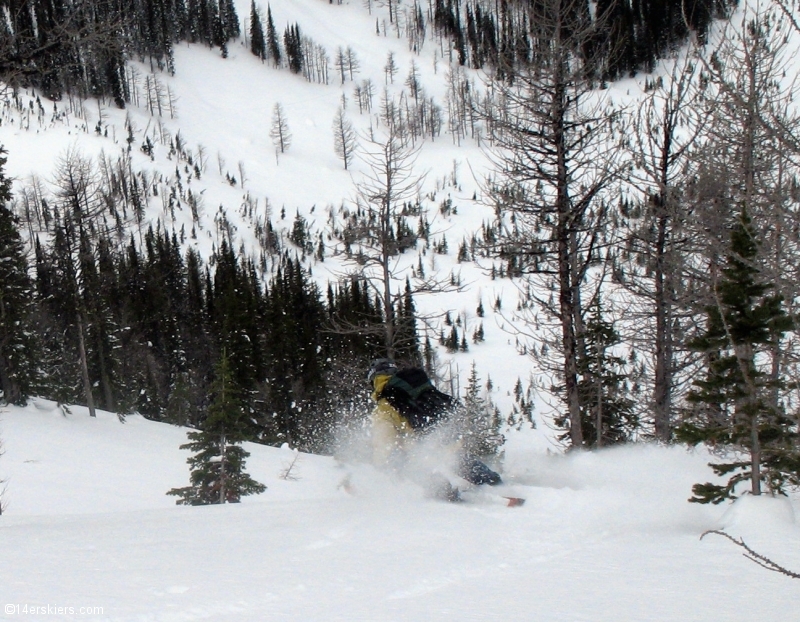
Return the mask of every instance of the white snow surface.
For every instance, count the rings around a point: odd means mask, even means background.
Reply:
[[[26,408],[4,408],[0,416],[6,453],[0,461],[0,475],[6,479],[6,513],[1,517],[0,619],[152,621],[205,620],[384,621],[514,620],[561,621],[773,621],[797,619],[797,582],[743,559],[741,550],[720,536],[699,537],[707,529],[722,529],[786,567],[800,570],[800,531],[795,520],[798,498],[743,498],[732,505],[710,507],[687,503],[692,482],[708,480],[708,454],[646,444],[567,456],[541,450],[528,432],[511,435],[502,472],[508,482],[503,493],[525,496],[526,505],[509,509],[485,494],[460,505],[427,499],[417,485],[380,474],[363,464],[339,462],[330,457],[299,454],[291,479],[280,478],[296,452],[249,444],[248,471],[269,490],[230,506],[180,507],[164,492],[188,482],[187,452],[177,449],[187,430],[130,416],[122,424],[116,415],[100,411],[94,420],[79,406],[66,415],[52,402],[36,399]],[[339,486],[349,474],[353,493]]]

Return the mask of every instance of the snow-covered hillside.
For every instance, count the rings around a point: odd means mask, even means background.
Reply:
[[[482,323],[486,342],[473,345],[468,353],[441,354],[445,375],[458,378],[448,389],[462,391],[473,360],[483,383],[491,379],[495,393],[490,396],[507,415],[513,401],[510,394],[518,379],[525,388],[535,380],[531,358],[519,354],[517,338],[510,321],[518,302],[517,284],[507,279],[489,279],[490,260],[458,263],[458,248],[494,218],[492,208],[482,202],[480,185],[488,169],[487,157],[477,139],[456,139],[447,129],[448,72],[460,72],[480,90],[483,82],[480,73],[450,65],[448,47],[430,38],[418,55],[410,51],[406,38],[375,33],[375,21],[387,18],[387,7],[373,6],[371,15],[359,0],[334,5],[318,0],[275,0],[269,3],[278,30],[295,23],[316,43],[325,47],[331,60],[330,85],[314,83],[252,55],[243,39],[229,46],[229,58],[222,58],[218,49],[182,44],[175,49],[175,76],[153,70],[147,63],[131,63],[132,104],[125,110],[91,101],[40,102],[32,90],[0,109],[0,142],[8,151],[7,174],[15,179],[14,190],[17,199],[36,177],[46,196],[54,191],[55,171],[70,153],[93,159],[125,160],[131,133],[130,169],[144,172],[152,186],[141,232],[151,225],[175,232],[207,258],[228,232],[233,232],[235,246],[258,257],[256,226],[270,219],[285,241],[297,214],[306,219],[313,241],[321,234],[329,246],[324,263],[309,257],[308,265],[323,288],[348,270],[334,255],[341,248],[327,235],[342,218],[340,206],[353,207],[356,185],[369,167],[358,157],[347,171],[334,151],[332,120],[345,99],[345,114],[361,135],[362,148],[371,128],[380,128],[379,113],[382,98],[399,99],[413,63],[426,94],[442,108],[444,125],[438,137],[417,142],[421,148],[412,174],[423,178],[420,194],[435,244],[447,239],[447,253],[406,251],[395,266],[398,288],[420,263],[427,274],[452,275],[464,289],[414,298],[419,315],[432,318],[426,335],[435,344],[442,330],[451,330],[441,322],[446,311],[463,320],[459,331],[468,338]],[[270,135],[274,105],[282,105],[293,138],[290,149],[278,155]],[[352,47],[360,66],[359,73],[342,84],[334,63],[338,48]],[[374,92],[371,111],[359,112],[353,89],[370,79]],[[641,88],[634,80],[612,86],[607,95],[611,100]],[[389,52],[394,54],[398,73],[390,81],[384,70]],[[237,3],[240,21],[246,23],[251,3],[242,0]],[[174,188],[181,188],[174,207],[167,207],[167,197]],[[170,149],[178,140],[183,147],[181,157]],[[153,103],[157,89],[160,93],[161,115]],[[486,318],[476,317],[479,304],[486,310]],[[150,141],[152,158],[140,149]],[[197,224],[190,203],[196,204]],[[203,172],[198,179],[193,163]]]
[[[732,505],[708,506],[686,503],[694,483],[711,480],[707,451],[644,444],[564,456],[553,442],[545,400],[535,403],[538,428],[508,431],[501,468],[507,493],[526,497],[523,507],[508,508],[486,493],[458,505],[428,500],[416,484],[391,479],[363,464],[250,444],[247,471],[269,489],[234,506],[180,507],[165,491],[188,484],[186,430],[131,415],[121,422],[115,414],[100,412],[95,420],[80,406],[66,412],[52,402],[34,398],[27,408],[0,407],[0,485],[5,511],[1,518],[0,619],[194,620],[425,621],[470,620],[596,622],[695,621],[699,622],[780,621],[797,618],[797,582],[749,563],[732,543],[718,536],[699,537],[709,529],[722,529],[782,565],[800,572],[799,498],[742,498]],[[342,204],[350,203],[366,164],[357,160],[347,172],[334,152],[332,122],[345,97],[347,116],[364,136],[373,125],[383,91],[398,97],[414,61],[427,94],[445,107],[447,51],[431,40],[416,56],[403,38],[374,32],[384,6],[370,14],[360,0],[334,4],[319,0],[270,0],[278,31],[295,22],[333,58],[338,47],[352,47],[360,63],[359,76],[342,84],[333,66],[330,85],[316,84],[257,59],[241,41],[229,46],[229,57],[199,45],[177,47],[174,77],[135,63],[138,102],[123,110],[90,102],[39,102],[32,91],[0,108],[0,143],[9,151],[7,170],[18,198],[36,175],[48,194],[58,163],[71,151],[95,160],[124,158],[132,132],[131,168],[143,172],[160,193],[151,195],[140,231],[151,225],[186,234],[185,242],[207,258],[225,226],[248,253],[257,249],[255,226],[270,218],[285,239],[297,213],[308,221],[312,235],[326,235]],[[492,378],[492,399],[507,414],[516,381],[548,383],[520,351],[509,322],[519,301],[515,282],[488,277],[488,264],[457,261],[457,247],[493,216],[481,199],[481,180],[489,162],[476,140],[455,141],[446,130],[423,144],[414,171],[425,178],[420,192],[436,239],[448,238],[447,254],[407,252],[397,261],[398,284],[422,261],[430,274],[457,275],[464,290],[416,298],[420,314],[460,314],[467,336],[479,325],[476,308],[483,303],[486,341],[441,358],[463,385],[474,360],[482,382]],[[294,140],[286,154],[277,154],[269,134],[275,103],[283,106]],[[307,257],[314,276],[322,285],[344,273],[331,248],[324,262]],[[353,88],[368,78],[376,86],[372,113],[358,111]],[[643,77],[614,84],[604,93],[611,101],[637,95],[645,82]],[[155,78],[164,99],[162,115],[151,114],[144,103]],[[387,86],[384,69],[389,51],[395,54],[398,73]],[[172,211],[163,190],[180,185],[184,194]],[[240,20],[249,15],[250,2],[237,1]],[[180,135],[183,156],[169,151]],[[480,76],[466,70],[465,77],[480,86]],[[280,477],[297,457],[289,479]],[[152,158],[140,148],[151,141]]]
[[[361,464],[337,464],[333,459],[300,454],[290,480],[279,479],[294,456],[292,450],[250,445],[249,471],[269,489],[234,506],[178,507],[164,491],[187,482],[186,452],[179,451],[185,430],[133,416],[121,424],[115,415],[101,412],[93,421],[78,407],[67,417],[52,403],[36,399],[28,408],[4,408],[0,416],[6,453],[0,463],[6,486],[7,511],[0,522],[0,544],[5,562],[0,569],[0,620],[191,620],[436,621],[469,620],[745,622],[791,620],[796,612],[796,582],[746,561],[736,547],[719,536],[698,537],[707,529],[721,528],[777,562],[798,570],[800,535],[794,516],[798,500],[744,497],[732,506],[702,506],[686,503],[691,483],[707,477],[706,456],[676,447],[634,446],[589,454],[557,455],[534,449],[522,434],[509,443],[505,473],[510,489],[528,498],[524,507],[508,508],[485,500],[455,505],[426,499],[415,485],[386,478]],[[355,495],[338,486],[349,472]],[[81,615],[80,607],[101,607],[101,612]],[[73,608],[56,615],[54,607]]]

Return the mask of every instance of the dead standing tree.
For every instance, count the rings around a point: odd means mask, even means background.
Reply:
[[[334,149],[337,154],[342,160],[346,171],[353,160],[358,144],[357,135],[352,124],[345,115],[343,108],[339,107],[334,117],[333,124]]]
[[[675,64],[672,73],[655,84],[644,102],[633,115],[626,142],[635,163],[632,179],[643,194],[627,211],[629,232],[622,261],[614,268],[617,279],[633,297],[633,305],[626,301],[627,315],[633,321],[636,345],[651,354],[652,397],[647,409],[652,409],[655,438],[664,442],[670,441],[675,417],[675,392],[679,367],[676,350],[680,350],[679,323],[684,307],[681,294],[686,288],[680,283],[691,246],[686,230],[689,209],[682,192],[692,174],[691,150],[703,128],[703,115],[697,114],[696,60],[688,54]]]
[[[270,135],[276,150],[276,162],[278,158],[278,153],[283,154],[290,147],[292,138],[285,112],[281,104],[277,102],[273,109],[273,114],[271,126]]]
[[[383,317],[382,333],[386,356],[394,359],[398,346],[398,335],[395,310],[395,303],[403,293],[396,282],[398,256],[408,242],[397,230],[397,222],[404,202],[417,199],[424,176],[415,175],[414,167],[419,149],[406,149],[396,135],[392,132],[384,139],[366,139],[362,157],[367,167],[362,178],[356,185],[356,203],[363,216],[348,233],[353,260],[356,265],[355,273],[375,292],[380,303]]]
[[[90,415],[95,416],[95,397],[93,393],[93,382],[90,376],[90,358],[97,358],[100,378],[98,383],[103,394],[103,405],[110,410],[114,404],[112,385],[107,368],[108,361],[102,348],[93,343],[92,334],[99,319],[90,307],[90,303],[97,295],[89,281],[95,261],[94,248],[100,236],[107,234],[103,210],[104,206],[93,162],[75,150],[70,148],[58,161],[55,176],[56,195],[64,211],[63,219],[54,236],[66,290],[63,294],[70,308],[68,312],[74,319],[84,396]]]
[[[411,262],[402,270],[400,265],[402,252],[415,248],[419,236],[408,224],[407,219],[413,213],[420,218],[419,197],[425,175],[415,173],[415,163],[419,149],[406,146],[398,135],[390,129],[386,137],[362,137],[360,156],[366,166],[362,176],[355,184],[355,212],[350,214],[341,234],[342,248],[339,252],[345,255],[349,269],[346,278],[359,280],[375,295],[381,315],[381,322],[368,321],[359,325],[334,321],[333,331],[342,334],[373,335],[381,339],[385,356],[394,358],[413,347],[416,342],[416,327],[408,325],[414,312],[412,298],[415,294],[458,290],[451,279],[440,279],[419,274],[411,278]],[[397,317],[399,308],[403,317]]]
[[[533,57],[530,65],[501,72],[514,77],[512,82],[499,80],[490,85],[496,96],[484,113],[493,143],[490,153],[496,173],[486,182],[486,194],[496,208],[503,230],[503,253],[515,258],[516,270],[529,281],[528,293],[557,325],[559,334],[553,343],[560,359],[555,370],[564,386],[559,389],[567,409],[571,446],[578,449],[584,445],[581,417],[584,407],[579,389],[579,366],[584,328],[584,296],[591,265],[601,256],[602,232],[608,214],[602,197],[613,181],[617,170],[607,130],[614,120],[597,97],[591,77],[594,61],[583,53],[597,34],[602,16],[592,20],[586,4],[575,0],[546,0],[531,10]],[[557,296],[550,299],[538,297],[537,292],[552,292]]]

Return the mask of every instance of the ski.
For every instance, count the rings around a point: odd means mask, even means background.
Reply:
[[[508,495],[490,488],[486,487],[477,488],[473,487],[459,489],[459,500],[469,504],[482,504],[490,503],[502,505],[508,507],[520,507],[524,505],[526,501],[524,497]]]

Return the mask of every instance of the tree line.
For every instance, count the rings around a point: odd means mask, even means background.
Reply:
[[[3,193],[0,207],[2,292],[0,298],[0,376],[5,401],[22,404],[31,395],[123,413],[137,411],[153,419],[197,427],[205,420],[214,369],[224,353],[248,414],[248,439],[325,450],[334,425],[366,399],[362,371],[376,348],[375,338],[355,331],[344,333],[331,330],[335,320],[353,325],[382,322],[381,309],[361,282],[355,279],[332,284],[322,293],[290,248],[278,253],[271,274],[265,279],[253,259],[241,254],[225,238],[206,261],[190,248],[184,254],[179,232],[148,228],[141,237],[122,238],[104,224],[103,208],[93,200],[79,172],[67,168],[57,203],[49,208],[49,234],[35,240],[32,266],[22,240],[18,220],[11,210],[9,181],[1,176]],[[402,319],[412,308],[408,303],[397,310]],[[409,338],[409,348],[415,343],[416,333]]]
[[[0,80],[12,87],[34,87],[51,100],[59,100],[67,92],[83,97],[111,98],[121,109],[130,99],[125,77],[125,67],[128,60],[135,59],[150,63],[152,67],[174,73],[174,44],[185,41],[219,47],[223,56],[227,55],[227,43],[241,34],[239,20],[232,0],[113,0],[66,2],[2,0],[0,8],[5,16],[0,25]]]
[[[120,108],[132,99],[125,76],[126,62],[132,58],[151,63],[151,67],[174,73],[174,44],[184,41],[218,47],[224,57],[229,43],[243,33],[233,0],[114,0],[66,2],[2,0],[0,7],[6,17],[0,24],[0,80],[13,87],[34,87],[50,99],[59,100],[66,92],[83,97],[111,98]],[[491,67],[510,81],[518,68],[530,64],[537,42],[536,5],[518,1],[430,0],[425,8],[418,2],[402,11],[389,2],[390,21],[399,34],[403,29],[413,50],[420,51],[428,30],[447,41],[447,57],[455,54],[458,64],[478,69]],[[595,9],[602,26],[585,45],[594,63],[591,70],[599,80],[612,80],[640,69],[651,70],[657,59],[669,53],[693,31],[704,40],[712,19],[724,15],[729,5],[712,0],[696,0],[689,5],[675,0],[650,0],[634,3],[617,0],[603,0]],[[304,75],[307,80],[329,84],[331,59],[325,49],[301,33],[299,24],[289,24],[280,38],[269,5],[265,16],[253,0],[245,34],[249,36],[248,46],[255,56]],[[339,50],[334,62],[343,80],[346,72],[352,80],[359,67],[351,49]],[[575,18],[584,23],[599,21],[591,15],[588,2],[574,4]]]

